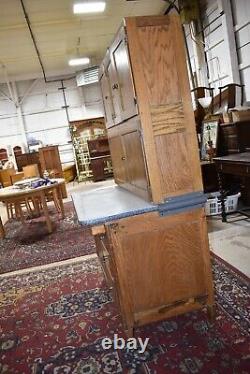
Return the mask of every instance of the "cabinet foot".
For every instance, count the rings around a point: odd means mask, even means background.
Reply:
[[[210,323],[214,323],[215,321],[215,305],[207,305],[207,313],[208,319]]]

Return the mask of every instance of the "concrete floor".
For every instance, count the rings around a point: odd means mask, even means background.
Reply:
[[[227,223],[222,223],[219,216],[208,217],[208,227],[210,247],[212,251],[227,262],[232,265],[250,278],[250,219],[246,219],[244,216],[234,215],[229,215]]]
[[[230,216],[229,223],[222,223],[219,216],[207,217],[210,246],[211,250],[216,254],[245,274],[250,278],[250,219],[247,220],[243,219],[239,220],[239,216]],[[78,184],[77,182],[68,184],[67,189],[69,197],[64,201],[70,201],[71,197],[70,196],[72,192],[97,189],[113,185],[114,183],[112,179],[106,181],[95,183],[89,182],[85,183],[83,182]],[[0,202],[0,214],[3,222],[7,222],[7,217],[5,207]]]

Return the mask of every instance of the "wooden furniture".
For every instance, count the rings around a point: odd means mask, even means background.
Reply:
[[[241,122],[223,123],[220,124],[220,154],[223,155],[245,152],[245,151],[250,150],[250,121]]]
[[[139,17],[127,18],[118,33],[109,49],[100,69],[100,80],[102,89],[106,123],[116,183],[144,198],[159,203],[170,197],[202,190],[201,175],[198,154],[198,147],[185,58],[185,52],[182,32],[178,15],[171,16]]]
[[[77,172],[78,181],[82,181],[92,177],[92,171],[90,163],[90,158],[87,140],[93,140],[106,135],[105,123],[103,117],[98,117],[94,118],[80,120],[76,121],[70,121],[69,125],[73,146],[74,153]]]
[[[206,161],[201,161],[201,165],[202,179],[204,188],[204,192],[206,193],[218,191],[219,187],[218,182],[216,167],[214,162]]]
[[[24,179],[24,173],[22,172],[18,172],[18,173],[11,175],[11,182],[12,186],[15,182],[21,181],[20,180]]]
[[[30,206],[31,201],[34,205],[35,214],[40,213],[39,203],[41,203],[42,213],[44,214],[49,234],[52,232],[52,225],[48,209],[46,197],[47,194],[53,194],[55,207],[59,210],[64,219],[64,209],[61,190],[63,189],[60,187],[65,183],[64,179],[54,179],[56,183],[49,185],[43,186],[36,188],[21,189],[17,189],[11,186],[0,190],[0,200],[6,204],[14,207],[15,213],[15,218],[20,219],[25,224],[25,219],[23,210],[22,209],[24,201],[27,203],[26,207],[28,207],[28,213],[32,213]]]
[[[39,148],[39,159],[41,167],[42,174],[42,176],[45,171],[45,170],[49,173],[51,177],[56,178],[63,178],[63,173],[62,166],[59,153],[58,146],[49,146],[45,147]],[[64,198],[68,197],[67,196],[67,193],[65,184],[63,185],[62,186],[62,193]]]
[[[0,151],[0,161],[3,162],[4,162],[8,160],[8,156],[7,149],[5,148],[1,148]]]
[[[37,152],[31,152],[33,153],[29,153],[15,154],[16,161],[17,167],[19,172],[21,172],[25,166],[33,164],[37,164],[39,168],[40,175],[42,176],[41,167],[40,169],[39,153]]]
[[[91,226],[96,242],[98,254],[108,282],[112,287],[117,298],[126,332],[131,335],[134,327],[206,306],[210,315],[213,315],[213,292],[204,206],[198,148],[185,59],[183,36],[179,16],[171,14],[167,16],[143,17],[126,18],[107,53],[100,69],[100,80],[102,89],[106,123],[114,172],[115,180],[119,187],[86,193],[73,198],[78,217],[80,223]],[[99,215],[93,213],[95,205]]]
[[[87,140],[90,158],[90,165],[92,170],[94,183],[95,182],[100,181],[112,175],[109,171],[110,168],[106,166],[108,162],[111,163],[110,151],[109,146],[108,138],[106,137],[100,137],[100,138],[92,140]]]
[[[23,171],[24,177],[25,178],[40,177],[39,169],[37,164],[31,164],[33,165],[28,165],[23,167]]]
[[[236,176],[242,178],[243,184],[243,190],[242,196],[246,203],[250,205],[250,152],[244,152],[246,153],[241,153],[229,155],[221,157],[213,158],[216,165],[218,176],[218,180],[220,189],[222,206],[222,214],[221,214],[223,222],[227,222],[227,215],[225,211],[225,207],[224,200],[225,202],[224,189],[224,174],[228,174]]]
[[[15,169],[13,168],[8,168],[10,169],[6,169],[0,170],[0,182],[3,187],[7,187],[12,185],[11,176],[15,174]]]
[[[100,73],[107,129],[115,177],[118,186],[71,194],[80,224],[91,226],[97,247],[97,252],[104,270],[108,284],[112,287],[118,303],[126,332],[131,336],[134,327],[197,309],[206,306],[210,316],[213,317],[213,290],[206,223],[204,208],[205,199],[202,189],[201,174],[197,142],[186,65],[182,30],[179,17],[173,14],[166,16],[127,18],[114,40],[101,66]]]
[[[20,146],[14,146],[13,148],[13,152],[15,156],[19,155],[23,153],[22,147]]]
[[[103,189],[71,194],[80,224],[91,226],[96,243],[97,251],[108,285],[113,288],[114,294],[120,309],[125,329],[128,335],[132,334],[134,327],[150,322],[159,320],[206,306],[209,314],[213,315],[213,292],[205,214],[202,205],[205,200],[202,193],[197,194],[191,201],[189,196],[178,197],[164,204],[152,204],[117,186]],[[188,208],[184,209],[185,204]]]
[[[68,183],[75,180],[76,176],[76,168],[75,164],[65,164],[67,165],[63,165],[63,178],[64,178],[66,183]]]

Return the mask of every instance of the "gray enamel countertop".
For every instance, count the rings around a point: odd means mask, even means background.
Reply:
[[[79,223],[83,225],[95,225],[100,224],[117,219],[124,218],[132,215],[136,215],[152,211],[157,211],[158,206],[148,202],[140,198],[126,190],[117,186],[113,186],[91,191],[92,192],[86,191],[72,193],[72,198],[77,215]]]

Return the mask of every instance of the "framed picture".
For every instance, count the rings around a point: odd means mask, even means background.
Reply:
[[[218,120],[212,120],[210,121],[208,120],[203,122],[202,126],[201,147],[201,158],[202,160],[206,160],[210,159],[214,156],[216,156],[217,147],[218,135],[219,124]]]

